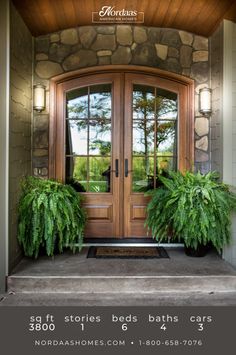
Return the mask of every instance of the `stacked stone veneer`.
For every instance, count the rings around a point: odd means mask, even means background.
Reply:
[[[69,29],[35,38],[35,72],[34,81],[44,83],[49,91],[49,79],[64,72],[68,72],[87,67],[114,64],[136,65],[153,67],[187,76],[195,80],[195,153],[195,166],[202,171],[206,171],[210,169],[209,142],[209,120],[198,113],[198,92],[201,87],[209,85],[208,39],[187,32],[169,29],[149,28],[145,27],[124,25],[110,26],[89,26]],[[47,95],[47,106],[45,112],[34,117],[33,156],[33,162],[34,174],[48,176],[48,131],[49,109],[49,95]]]
[[[32,78],[33,72],[32,68],[33,56],[33,40],[29,31],[18,13],[12,5],[11,10],[10,24],[11,28],[10,43],[10,107],[9,130],[9,266],[10,272],[17,263],[21,255],[21,251],[17,242],[17,213],[20,190],[20,182],[23,176],[27,175],[31,175],[31,131],[32,109]]]

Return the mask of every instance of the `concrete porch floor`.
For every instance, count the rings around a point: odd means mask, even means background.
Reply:
[[[8,279],[8,294],[3,295],[0,299],[0,306],[17,305],[104,305],[123,305],[127,306],[138,305],[236,305],[236,269],[222,259],[213,251],[202,258],[195,258],[187,257],[181,248],[167,249],[170,259],[98,259],[87,259],[87,248],[80,253],[74,254],[70,252],[58,255],[53,258],[41,257],[37,260],[27,258],[23,259]]]

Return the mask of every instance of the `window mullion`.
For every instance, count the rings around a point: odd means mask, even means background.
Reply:
[[[88,112],[87,129],[87,192],[89,192],[89,173],[90,169],[89,158],[89,148],[90,132],[90,86],[88,86]]]
[[[157,91],[155,86],[154,91],[154,183],[153,185],[155,190],[156,186],[156,181],[157,163],[157,107],[156,103],[157,97]]]

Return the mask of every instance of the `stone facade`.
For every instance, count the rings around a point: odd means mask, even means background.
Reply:
[[[49,80],[56,75],[82,68],[99,65],[119,64],[147,66],[154,67],[187,76],[195,80],[196,88],[196,123],[195,162],[196,168],[205,171],[209,169],[209,123],[207,118],[199,116],[198,109],[198,92],[201,87],[209,85],[208,39],[187,32],[169,29],[152,28],[126,25],[112,26],[89,26],[69,29],[35,38],[35,72],[34,81],[44,83],[49,89]],[[34,174],[47,176],[48,160],[48,116],[49,102],[44,113],[34,116],[34,143],[33,160]],[[43,123],[38,127],[40,119]]]
[[[32,107],[32,82],[33,42],[32,37],[29,31],[19,15],[13,6],[11,6],[11,16],[10,21],[11,31],[10,44],[11,42],[10,53],[10,109],[9,132],[9,174],[10,178],[9,183],[9,263],[10,272],[17,263],[21,254],[17,241],[17,208],[20,191],[20,182],[23,176],[27,175],[31,175],[31,129]]]

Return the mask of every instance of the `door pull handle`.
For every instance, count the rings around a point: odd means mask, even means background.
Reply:
[[[117,159],[115,159],[115,177],[119,177],[119,160]]]
[[[128,159],[125,159],[125,177],[128,177],[129,172],[128,167]]]
[[[115,173],[115,177],[119,177],[119,160],[117,159],[115,159],[115,170],[109,170],[109,173],[114,172]]]

